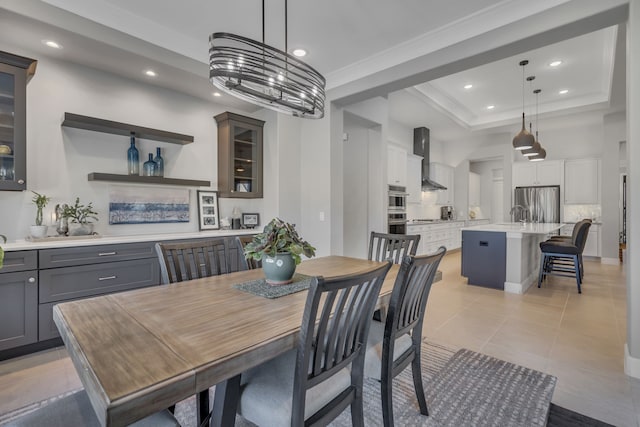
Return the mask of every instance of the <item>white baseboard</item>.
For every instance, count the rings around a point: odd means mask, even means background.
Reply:
[[[504,291],[506,292],[518,294],[524,294],[532,284],[537,283],[538,273],[534,272],[521,283],[509,282],[504,282]]]
[[[630,355],[627,343],[625,343],[624,371],[626,375],[636,378],[640,378],[640,358],[635,358]]]
[[[599,261],[603,264],[614,265],[619,265],[620,263],[620,262],[619,258],[606,258],[602,257]]]

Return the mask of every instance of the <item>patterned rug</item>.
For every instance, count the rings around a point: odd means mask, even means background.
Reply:
[[[439,419],[446,413],[447,407],[455,407],[455,404],[438,405],[433,391],[438,387],[447,389],[447,378],[451,376],[443,367],[448,364],[460,363],[461,361],[452,357],[461,353],[446,347],[429,342],[424,342],[422,354],[424,384],[431,416],[427,417],[420,415],[415,397],[410,369],[407,369],[394,380],[394,412],[395,424],[399,426],[439,426],[454,425],[460,426],[497,425],[491,417],[484,416],[484,420],[460,421],[456,424],[451,424]],[[571,427],[575,426],[612,427],[608,424],[558,406],[551,403],[548,413],[547,427]],[[380,402],[380,387],[378,381],[366,379],[364,385],[365,425],[375,427],[382,426]],[[192,397],[176,405],[176,416],[183,427],[195,427],[195,398]],[[48,404],[73,392],[73,391],[0,415],[0,426]],[[495,367],[499,369],[511,364],[492,358],[465,350],[468,354],[464,357],[477,358],[476,362],[481,364],[493,359],[499,362]],[[332,423],[332,427],[352,426],[348,409]],[[253,425],[240,417],[236,421],[236,427],[253,427]],[[480,396],[483,389],[478,387],[475,398],[484,399]],[[546,377],[554,378],[539,372],[538,381]],[[525,423],[521,424],[501,424],[504,425],[532,425]],[[467,408],[472,414],[474,404]],[[490,396],[490,390],[486,390],[485,396]],[[502,394],[503,390],[499,389],[493,391]],[[454,397],[460,400],[460,396]],[[443,394],[448,392],[444,389]]]

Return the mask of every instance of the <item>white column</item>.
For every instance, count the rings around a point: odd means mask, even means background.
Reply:
[[[627,273],[627,342],[625,348],[625,372],[632,377],[640,378],[640,196],[638,192],[640,188],[640,156],[640,121],[634,118],[640,113],[640,0],[629,0],[629,16],[627,36],[627,132],[628,166],[627,237],[627,257],[626,263]]]

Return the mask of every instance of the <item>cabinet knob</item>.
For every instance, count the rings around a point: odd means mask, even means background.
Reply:
[[[37,280],[33,277],[29,277],[28,280],[29,283],[35,283],[36,281]]]
[[[16,182],[18,182],[18,184],[23,184],[26,182],[22,179],[20,179]]]

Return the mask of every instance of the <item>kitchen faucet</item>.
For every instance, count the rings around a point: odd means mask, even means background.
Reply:
[[[524,219],[520,219],[519,222],[527,222],[526,220],[528,216],[529,212],[528,211],[524,206],[520,205],[515,205],[511,208],[510,213],[512,222],[515,222],[515,216],[516,212],[521,211],[519,212],[524,212]]]

